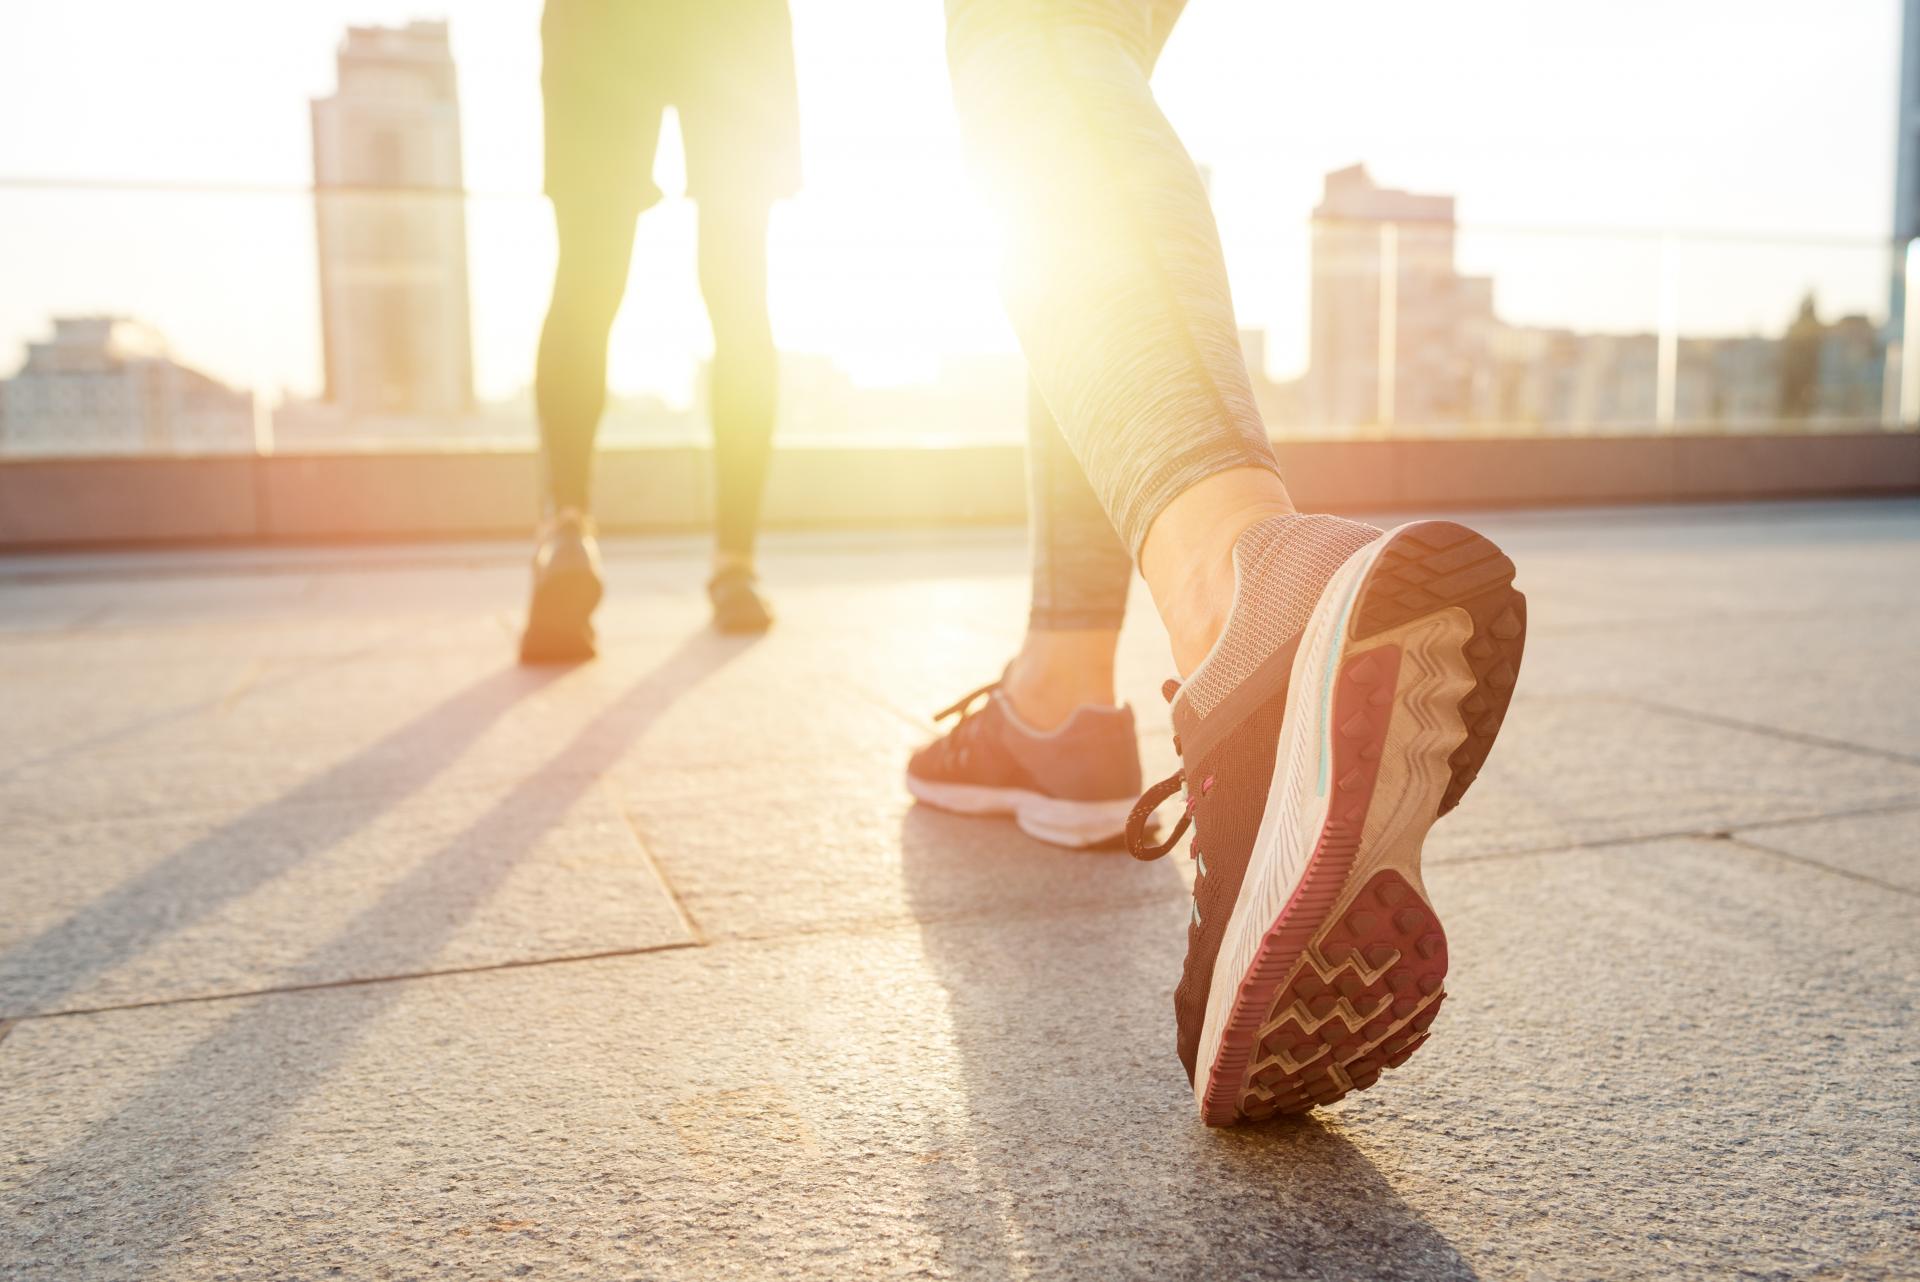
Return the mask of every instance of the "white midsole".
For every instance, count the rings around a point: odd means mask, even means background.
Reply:
[[[1213,970],[1196,1063],[1194,1090],[1203,1108],[1222,1038],[1243,982],[1265,938],[1291,898],[1326,825],[1333,790],[1324,777],[1332,762],[1332,683],[1352,655],[1393,644],[1402,652],[1388,732],[1359,850],[1346,882],[1349,896],[1383,867],[1394,867],[1424,899],[1418,856],[1449,779],[1448,757],[1466,735],[1457,706],[1475,681],[1461,649],[1474,630],[1471,619],[1458,607],[1446,607],[1370,637],[1361,645],[1347,645],[1347,623],[1359,585],[1397,530],[1359,551],[1332,577],[1308,623],[1294,661],[1273,778],[1262,820]],[[1329,920],[1345,910],[1345,899],[1334,904]]]
[[[1047,843],[1079,849],[1109,841],[1123,834],[1134,798],[1086,801],[1057,798],[1027,790],[927,780],[908,774],[907,789],[917,799],[937,808],[970,815],[1011,815],[1021,830]]]

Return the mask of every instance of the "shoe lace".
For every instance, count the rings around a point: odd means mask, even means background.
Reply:
[[[945,751],[957,764],[965,765],[971,754],[971,745],[981,724],[976,715],[991,695],[1000,688],[1001,682],[996,680],[971,691],[934,715],[935,723],[957,716],[958,720],[941,741]]]
[[[1211,792],[1215,778],[1210,775],[1205,778],[1197,795],[1187,787],[1187,776],[1184,767],[1172,775],[1148,787],[1129,813],[1125,831],[1127,850],[1135,859],[1143,861],[1155,860],[1169,853],[1190,827],[1200,798]],[[1186,795],[1186,803],[1170,835],[1159,844],[1148,844],[1147,826],[1153,815],[1169,798],[1184,790]],[[1162,686],[1163,697],[1171,704],[1181,684],[1170,678]],[[1205,876],[1205,863],[1196,847],[1189,851],[1196,862],[1200,875]],[[1178,734],[1172,737],[1176,753],[1182,751]]]

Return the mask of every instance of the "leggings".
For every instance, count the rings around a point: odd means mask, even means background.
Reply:
[[[777,364],[766,304],[766,203],[706,201],[699,208],[698,273],[715,340],[708,395],[712,421],[717,549],[744,557],[753,553],[771,448],[776,406]],[[626,285],[637,214],[631,201],[556,195],[554,206],[559,238],[559,259],[552,301],[541,337],[536,377],[536,397],[550,510],[588,509],[595,438],[605,402],[608,340]]]
[[[1209,475],[1249,466],[1279,472],[1247,375],[1215,224],[1200,175],[1150,93],[1148,77],[1182,0],[947,0],[948,54],[957,106],[973,166],[1005,223],[1004,296],[1039,393],[1125,552],[1136,559],[1151,523],[1174,497]],[[1035,460],[1037,529],[1066,532],[1087,527],[1084,505],[1075,515],[1041,511],[1043,501],[1072,489],[1056,482],[1058,455]],[[1073,573],[1078,559],[1041,534],[1035,604],[1045,581]]]
[[[1032,546],[1032,594],[1028,628],[1034,631],[1079,630],[1119,631],[1123,621],[1133,570],[1133,560],[1055,422],[1037,386],[1030,386],[1027,454],[1029,523]]]

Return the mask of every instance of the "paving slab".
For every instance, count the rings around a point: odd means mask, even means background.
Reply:
[[[1869,1278],[1917,1276],[1920,939],[1920,705],[1908,656],[1920,503],[1495,515],[1474,519],[1514,551],[1533,610],[1527,672],[1500,744],[1463,807],[1434,830],[1428,872],[1452,945],[1451,995],[1434,1043],[1384,1084],[1311,1121],[1216,1135],[1199,1127],[1173,1056],[1168,996],[1179,967],[1191,864],[1045,849],[1003,822],[970,822],[910,806],[898,773],[933,711],[1000,670],[1025,623],[1024,539],[1013,531],[773,537],[764,562],[782,625],[757,643],[705,632],[702,540],[613,542],[599,663],[532,673],[510,663],[527,570],[518,544],[0,558],[0,867],[0,1277],[778,1277]],[[1136,589],[1118,663],[1151,780],[1174,766],[1160,681],[1170,673],[1164,635]]]
[[[684,944],[693,937],[611,792],[589,774],[534,775],[501,794],[431,788],[408,798],[290,800],[236,816],[218,812],[10,826],[0,844],[10,886],[0,906],[0,1017],[177,1000],[292,985],[318,984]]]
[[[1495,749],[1460,807],[1434,827],[1428,846],[1430,857],[1440,860],[1677,833],[1713,833],[1759,822],[1798,819],[1920,800],[1920,766],[1708,721],[1608,698],[1522,696],[1513,702]]]
[[[1920,1075],[1913,899],[1716,842],[1671,842],[1434,870],[1456,963],[1433,1043],[1385,1083],[1311,1120],[1219,1134],[1199,1126],[1172,1053],[1168,998],[1183,938],[1179,903],[972,920],[20,1024],[0,1047],[1,1270],[14,1277],[538,1276],[543,1277],[1041,1277],[1586,1278],[1910,1276],[1920,1181],[1910,1139]],[[922,885],[917,860],[900,873],[911,894]]]
[[[1920,809],[1906,808],[1884,813],[1866,814],[1807,823],[1737,831],[1732,836],[1743,842],[1911,893],[1920,894]],[[1920,911],[1916,912],[1916,924],[1920,924]]]
[[[1778,732],[1785,737],[1854,748],[1865,754],[1920,763],[1920,672],[1910,659],[1920,628],[1920,610],[1841,612],[1830,617],[1676,621],[1659,626],[1530,636],[1524,668],[1529,693],[1609,694],[1666,709]]]
[[[680,770],[661,767],[620,779],[626,804],[669,877],[703,928],[716,937],[762,935],[803,929],[848,928],[936,908],[941,915],[978,913],[1029,897],[1084,904],[1138,901],[1143,896],[1180,893],[1178,877],[1107,850],[1058,859],[1007,822],[955,819],[912,804],[901,781],[903,746],[823,757],[800,771],[758,760]],[[1519,700],[1515,702],[1497,748],[1462,805],[1432,830],[1428,858],[1442,861],[1679,833],[1721,831],[1738,825],[1920,800],[1920,769],[1660,713],[1613,700]],[[929,903],[909,903],[898,873],[917,846],[936,852]]]

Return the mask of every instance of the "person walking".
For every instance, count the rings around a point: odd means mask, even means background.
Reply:
[[[559,247],[552,298],[539,344],[535,387],[545,475],[545,515],[536,546],[532,595],[520,654],[527,663],[588,659],[596,652],[592,617],[604,590],[590,504],[595,435],[605,406],[608,339],[626,287],[637,216],[662,197],[650,178],[664,108],[675,107],[685,145],[688,194],[699,204],[697,269],[715,340],[709,387],[715,480],[716,548],[709,588],[715,626],[726,632],[764,631],[772,616],[757,587],[754,548],[775,420],[777,370],[766,300],[766,238],[770,206],[799,188],[798,116],[790,17],[783,0],[547,0],[542,21],[546,188],[553,207]]]
[[[1296,509],[1250,389],[1215,225],[1199,173],[1152,97],[1148,74],[1182,6],[1180,0],[947,0],[948,56],[957,106],[974,166],[1007,225],[1006,301],[1039,394],[1166,626],[1178,679],[1166,683],[1181,770],[1149,788],[1129,811],[1122,836],[1136,858],[1160,858],[1191,828],[1194,876],[1185,967],[1174,993],[1176,1044],[1203,1121],[1214,1126],[1305,1110],[1369,1086],[1421,1046],[1444,997],[1447,942],[1420,874],[1419,849],[1432,822],[1458,804],[1489,752],[1517,682],[1527,620],[1512,562],[1487,537],[1454,522],[1418,521],[1389,530]],[[1097,751],[1052,751],[1085,731],[1084,696],[1111,699],[1110,686],[1049,694],[1048,628],[1038,627],[1001,681],[950,708],[960,723],[910,763],[910,781],[1111,804],[1111,781],[1091,782]],[[1147,834],[1152,810],[1177,795],[1185,807],[1165,842]],[[1110,654],[1108,613],[1077,637],[1058,644]],[[1104,741],[1119,742],[1112,708],[1094,707]],[[1042,564],[1036,599],[1051,589]]]

